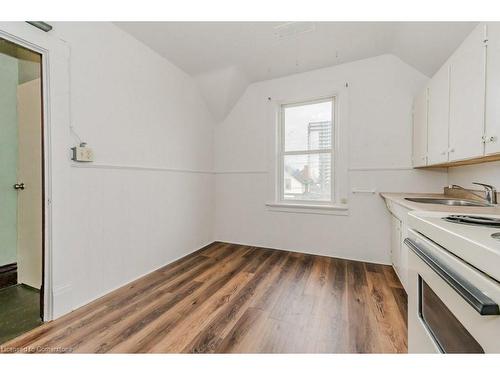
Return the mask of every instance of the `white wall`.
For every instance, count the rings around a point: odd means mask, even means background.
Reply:
[[[214,188],[213,163],[213,121],[193,79],[142,44],[110,23],[54,23],[53,35],[65,41],[70,49],[70,99],[72,124],[78,134],[95,152],[96,163],[84,166],[73,164],[70,172],[70,223],[55,223],[68,228],[69,239],[63,255],[58,255],[55,273],[70,276],[58,277],[55,287],[55,316],[60,315],[203,246],[213,241]]]
[[[374,189],[378,191],[439,192],[447,182],[447,171],[419,171],[411,169],[411,109],[413,97],[428,78],[390,54],[351,63],[253,84],[247,90],[225,120],[217,126],[215,136],[216,204],[215,238],[219,240],[383,263],[390,262],[390,220],[382,199],[377,195],[349,194],[350,216],[341,216],[277,212],[269,211],[264,204],[268,200],[269,166],[268,138],[269,127],[273,125],[268,116],[268,97],[283,99],[299,96],[312,97],[336,90],[349,82],[349,122],[344,125],[349,133],[348,167],[350,188]]]
[[[476,185],[473,185],[472,182],[479,182],[493,185],[500,190],[500,162],[491,162],[482,164],[449,168],[448,171],[448,179],[450,184],[457,184],[467,188],[472,188],[478,190],[482,190],[482,188]]]

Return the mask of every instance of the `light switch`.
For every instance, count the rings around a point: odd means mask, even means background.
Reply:
[[[94,159],[93,150],[90,148],[86,146],[86,143],[82,143],[78,146],[74,146],[76,147],[71,148],[72,152],[72,157],[70,158],[74,161],[81,162],[92,162]]]

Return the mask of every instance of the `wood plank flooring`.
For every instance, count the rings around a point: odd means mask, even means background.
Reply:
[[[223,243],[214,243],[119,289],[83,307],[52,322],[47,323],[3,345],[0,349],[5,352],[11,350],[99,353],[361,353],[407,353],[406,295],[391,267],[312,255]]]

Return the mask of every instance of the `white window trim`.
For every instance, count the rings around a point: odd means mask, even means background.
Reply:
[[[270,211],[344,215],[348,215],[347,193],[348,183],[348,177],[346,160],[348,139],[346,130],[348,115],[348,93],[347,89],[339,89],[329,93],[312,97],[291,97],[280,100],[270,100],[270,119],[272,132],[270,136],[272,140],[269,144],[273,149],[269,151],[269,155],[273,155],[270,165],[269,197],[266,206]],[[333,176],[332,193],[332,201],[323,202],[292,200],[283,200],[282,195],[282,178],[280,178],[282,171],[282,140],[281,124],[282,108],[295,104],[299,105],[325,101],[333,98],[333,119],[332,124],[333,128],[332,161]],[[305,154],[301,150],[298,154]]]
[[[282,203],[277,203],[269,202],[265,204],[267,205],[268,210],[278,212],[300,213],[317,214],[327,215],[348,216],[348,207],[333,205],[320,205],[304,204]]]
[[[295,151],[285,151],[284,117],[284,112],[286,108],[291,108],[299,106],[309,105],[319,103],[332,102],[331,130],[332,138],[335,138],[335,122],[336,104],[337,98],[333,96],[309,101],[281,104],[278,117],[278,140],[277,144],[278,150],[278,167],[277,181],[278,197],[277,201],[283,204],[288,204],[313,206],[334,206],[335,202],[335,197],[334,193],[335,187],[333,182],[330,189],[331,199],[327,201],[301,200],[284,199],[284,181],[283,177],[284,171],[284,158],[288,155],[303,155],[325,153],[330,153],[331,168],[332,172],[335,168],[334,163],[334,144],[328,149],[307,150]]]

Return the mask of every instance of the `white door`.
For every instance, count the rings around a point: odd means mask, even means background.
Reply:
[[[485,80],[485,64],[486,50],[484,42],[484,25],[479,25],[465,40],[450,59],[450,152],[449,157],[450,161],[467,159],[482,156],[484,152],[483,136],[484,130]]]
[[[500,23],[494,22],[487,24],[487,54],[486,77],[486,97],[485,140],[485,154],[492,154],[500,152],[500,67]]]
[[[18,98],[18,166],[17,179],[18,183],[24,183],[24,190],[18,190],[18,236],[17,240],[18,282],[40,289],[42,282],[42,175],[42,138],[41,105],[41,83],[39,78],[19,85],[17,94]]]
[[[428,157],[427,164],[430,165],[448,162],[448,140],[449,118],[449,65],[445,63],[430,81],[428,87]]]
[[[415,97],[413,109],[413,154],[412,158],[414,167],[418,167],[427,165],[427,87],[420,94]]]

